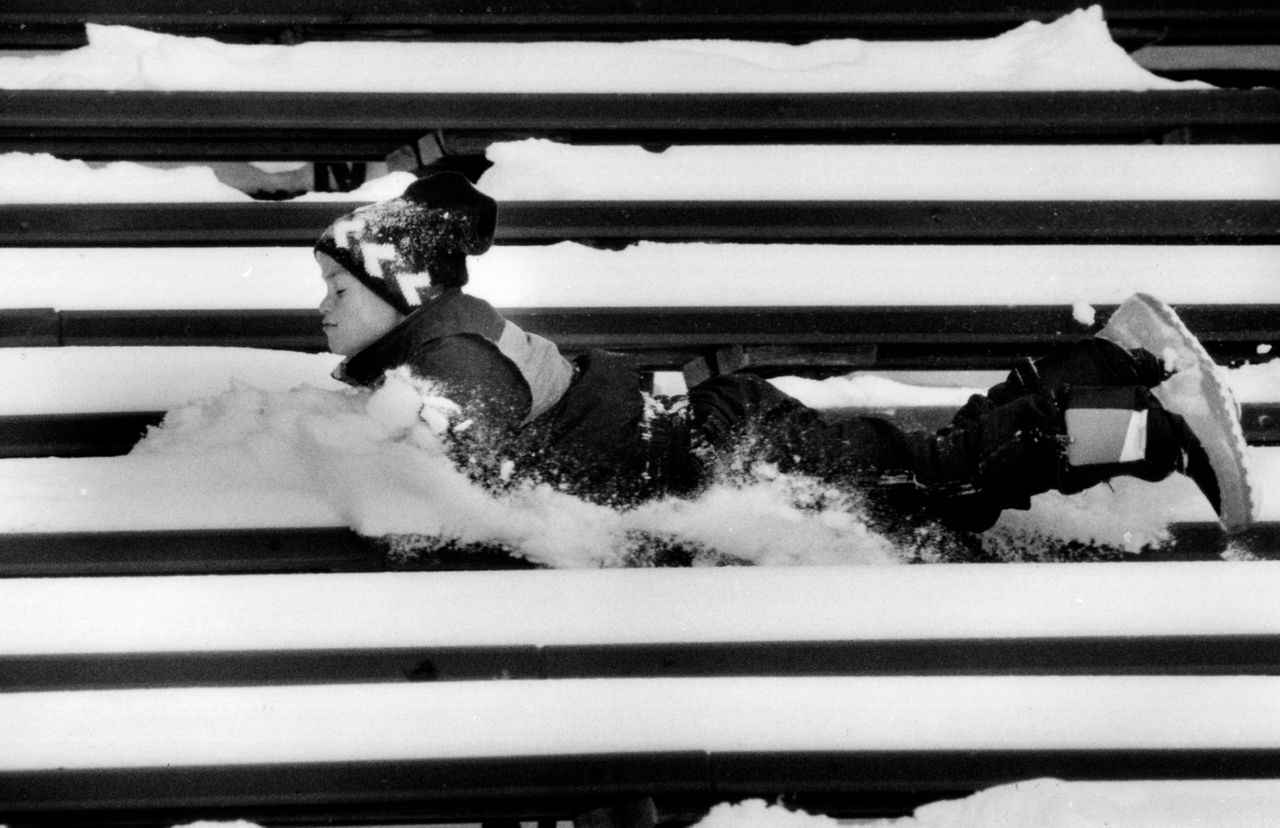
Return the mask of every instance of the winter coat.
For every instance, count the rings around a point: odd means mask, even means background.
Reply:
[[[516,477],[544,480],[585,497],[609,502],[641,496],[648,462],[644,398],[639,368],[632,358],[595,349],[569,362],[552,342],[520,330],[485,301],[453,289],[444,292],[341,365],[336,376],[353,385],[376,388],[387,370],[406,365],[416,376],[433,381],[478,424],[464,432],[455,455],[482,482],[494,483],[504,463],[514,463]],[[500,473],[504,480],[512,477],[510,467]]]

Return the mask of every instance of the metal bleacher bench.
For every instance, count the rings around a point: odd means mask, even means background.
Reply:
[[[0,824],[169,826],[204,818],[299,824],[572,820],[580,827],[689,825],[716,803],[755,796],[841,817],[899,815],[922,803],[1041,775],[1071,780],[1270,779],[1280,765],[1280,622],[1275,561],[1219,561],[1228,544],[1215,525],[1175,526],[1176,550],[1149,563],[576,571],[534,570],[502,552],[427,555],[423,569],[488,571],[389,572],[377,548],[344,528],[16,534],[0,538]],[[1243,88],[1166,92],[676,95],[510,95],[0,91],[0,149],[99,160],[302,160],[343,164],[379,160],[405,147],[467,158],[494,141],[530,136],[599,143],[1272,143],[1280,139],[1280,90],[1253,87],[1265,73],[1231,73]],[[251,42],[323,38],[555,39],[729,36],[801,41],[815,37],[981,37],[1072,10],[1076,3],[975,4],[848,2],[739,3],[708,13],[681,1],[456,2],[426,11],[420,2],[205,2],[191,15],[150,0],[9,0],[0,11],[0,43],[11,49],[79,46],[86,20]],[[918,202],[516,202],[503,205],[498,244],[527,245],[573,240],[610,248],[641,240],[841,243],[1274,245],[1280,235],[1276,201]],[[853,368],[998,368],[1079,334],[1068,307],[845,307],[796,308],[521,308],[509,316],[572,351],[599,346],[636,352],[649,368],[831,372]],[[352,204],[0,205],[0,247],[304,245]],[[35,308],[0,311],[0,346],[229,345],[314,351],[322,348],[315,311],[132,311]],[[1280,43],[1280,12],[1200,0],[1116,0],[1105,9],[1116,38],[1127,46]],[[0,457],[89,456],[122,453],[162,412],[55,414],[0,418]],[[1221,362],[1247,361],[1259,343],[1280,344],[1280,306],[1239,304],[1178,308]],[[1242,412],[1251,444],[1280,444],[1277,404],[1251,403]],[[1270,523],[1253,550],[1273,558],[1280,546]]]
[[[0,766],[0,810],[9,824],[180,824],[195,819],[245,819],[263,822],[575,820],[581,825],[688,824],[719,801],[761,796],[815,812],[861,817],[904,812],[924,802],[1040,775],[1083,780],[1271,778],[1280,756],[1276,709],[1280,627],[1269,605],[1280,573],[1266,564],[1180,563],[1157,567],[1135,563],[901,567],[425,573],[0,581],[0,725],[8,735]]]

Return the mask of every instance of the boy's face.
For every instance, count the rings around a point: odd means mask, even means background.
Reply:
[[[344,356],[354,355],[386,333],[403,319],[404,315],[380,298],[329,256],[318,252],[317,258],[328,294],[318,307],[323,316],[323,328],[330,352]]]

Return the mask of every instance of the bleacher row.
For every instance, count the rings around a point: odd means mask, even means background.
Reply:
[[[507,556],[440,553],[422,568],[514,571],[387,573],[378,548],[343,527],[8,534],[0,547],[0,823],[170,825],[202,818],[286,823],[573,821],[580,825],[690,824],[717,802],[757,796],[836,816],[897,815],[925,802],[1041,775],[1080,780],[1273,779],[1280,755],[1280,633],[1274,561],[1216,561],[1243,542],[1259,558],[1278,552],[1272,523],[1250,542],[1224,539],[1214,524],[1176,526],[1172,548],[1138,563],[586,572],[538,572]],[[1274,143],[1280,136],[1280,90],[1240,88],[1195,91],[666,95],[515,95],[0,91],[0,150],[92,159],[377,161],[423,144],[464,166],[495,141],[532,136],[586,143]],[[538,39],[746,36],[795,41],[832,36],[932,39],[989,34],[1071,10],[1063,3],[993,4],[960,13],[945,4],[799,2],[694,12],[680,2],[456,3],[428,12],[417,3],[383,3],[364,13],[339,2],[205,3],[206,13],[178,16],[156,3],[9,2],[0,14],[6,48],[69,48],[88,19],[252,42],[301,38]],[[638,241],[869,244],[1274,245],[1280,235],[1277,200],[1085,202],[517,202],[503,205],[499,245],[578,241],[609,249]],[[835,307],[517,308],[510,317],[573,351],[600,346],[637,352],[651,369],[831,372],[847,369],[994,369],[1079,335],[1071,308],[1032,306],[848,306]],[[0,205],[0,248],[304,246],[349,203]],[[0,346],[226,345],[319,351],[315,311],[0,309]],[[1128,46],[1280,44],[1280,14],[1187,0],[1177,4],[1122,2],[1106,8],[1118,41]],[[101,456],[122,453],[162,412],[49,412],[0,418],[0,457]],[[1178,308],[1220,361],[1239,365],[1280,340],[1280,306],[1242,302]],[[1280,444],[1280,398],[1245,405],[1246,436],[1255,446]]]

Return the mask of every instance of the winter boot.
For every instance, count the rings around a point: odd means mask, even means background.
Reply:
[[[1168,375],[1159,359],[1141,348],[1129,350],[1108,339],[1087,337],[1038,359],[1025,358],[1012,369],[1005,381],[992,387],[983,395],[994,407],[1004,405],[1026,395],[1046,392],[1051,393],[1067,386],[1156,386],[1165,380]],[[980,415],[986,406],[980,397],[974,397],[957,412],[953,421],[964,421]]]
[[[1255,518],[1258,494],[1250,483],[1244,456],[1245,442],[1236,403],[1223,374],[1201,344],[1168,305],[1150,295],[1137,294],[1124,301],[1097,336],[1126,349],[1138,349],[1158,356],[1169,377],[1151,390],[1165,412],[1177,417],[1194,438],[1194,446],[1188,446],[1183,472],[1192,478],[1212,503],[1226,532],[1233,533],[1247,530]]]

